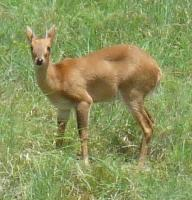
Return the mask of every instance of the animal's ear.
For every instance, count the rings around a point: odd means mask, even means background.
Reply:
[[[56,32],[56,28],[55,25],[53,25],[46,34],[46,38],[50,38],[52,43],[53,39],[54,40]]]
[[[32,40],[35,36],[35,35],[32,30],[28,25],[26,31],[26,32],[28,40],[29,40],[30,43]]]

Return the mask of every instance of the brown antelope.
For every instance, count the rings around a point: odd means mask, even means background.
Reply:
[[[148,146],[152,136],[154,122],[144,105],[144,97],[153,90],[160,81],[161,72],[155,60],[142,50],[135,46],[129,45],[117,45],[94,52],[79,58],[67,58],[55,64],[51,63],[51,45],[55,36],[55,28],[54,26],[46,33],[46,37],[41,39],[36,37],[31,28],[27,27],[27,36],[31,46],[32,57],[36,66],[35,67],[37,82],[42,91],[48,98],[58,111],[57,122],[58,120],[58,136],[56,140],[56,146],[62,145],[63,141],[62,137],[68,120],[71,108],[75,108],[76,112],[78,128],[81,144],[81,149],[82,157],[85,163],[88,164],[88,149],[87,145],[88,135],[88,122],[90,109],[93,102],[97,102],[106,101],[114,97],[119,92],[143,131],[144,135],[142,141],[140,154],[139,165],[143,165],[148,152]]]

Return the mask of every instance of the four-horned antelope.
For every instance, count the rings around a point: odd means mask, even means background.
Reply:
[[[56,140],[56,145],[62,145],[63,140],[61,136],[64,132],[69,116],[71,108],[75,108],[76,112],[79,135],[80,135],[82,156],[85,164],[88,164],[88,149],[87,145],[88,135],[88,123],[89,113],[92,103],[95,102],[106,101],[112,98],[119,92],[143,131],[144,135],[142,140],[139,165],[143,165],[147,155],[148,147],[152,134],[154,121],[144,106],[144,99],[147,94],[153,90],[160,80],[161,72],[155,60],[142,50],[135,46],[129,45],[118,45],[100,50],[79,58],[67,58],[55,64],[51,63],[50,53],[51,45],[55,36],[55,28],[54,26],[46,33],[46,37],[40,39],[36,37],[31,28],[27,27],[27,36],[31,46],[32,57],[36,66],[35,68],[38,85],[51,102],[58,110],[58,137]]]

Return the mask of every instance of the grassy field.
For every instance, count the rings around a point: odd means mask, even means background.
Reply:
[[[39,1],[35,0],[0,0],[0,7],[0,147],[0,200],[138,200],[192,200],[192,58],[191,54],[192,40],[192,2],[188,0],[109,0],[76,0],[72,1],[62,0]],[[38,88],[35,80],[32,61],[25,33],[26,25],[31,26],[41,37],[52,24],[57,26],[57,37],[52,50],[53,60],[57,61],[66,55],[74,57],[83,55],[87,53],[113,44],[124,43],[136,44],[151,54],[159,63],[164,75],[159,88],[146,100],[146,105],[156,120],[156,125],[151,145],[150,157],[146,169],[141,171],[137,170],[138,152],[139,144],[142,136],[141,131],[123,103],[119,100],[109,103],[96,104],[92,108],[90,119],[90,137],[89,144],[91,163],[90,168],[85,168],[81,161],[76,158],[80,148],[80,144],[76,128],[75,117],[72,113],[65,136],[66,145],[61,149],[57,150],[53,144],[54,135],[57,129],[56,124],[56,112]],[[129,143],[123,142],[125,137],[129,139]]]

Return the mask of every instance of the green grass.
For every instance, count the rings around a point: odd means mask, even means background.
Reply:
[[[188,0],[144,0],[96,0],[76,0],[72,1],[54,0],[50,1],[24,0],[1,0],[0,5],[0,143],[0,200],[61,200],[145,200],[192,200],[192,62],[191,49],[192,33],[192,2]],[[54,135],[56,131],[56,112],[38,88],[35,80],[30,52],[26,39],[25,30],[27,25],[32,26],[37,35],[41,35],[53,24],[57,25],[57,37],[52,50],[54,61],[60,60],[64,55],[79,56],[112,44],[125,43],[136,44],[150,53],[159,63],[164,75],[160,86],[146,102],[146,105],[155,118],[156,125],[151,146],[150,158],[147,164],[149,170],[137,171],[137,165],[139,144],[141,139],[141,131],[125,106],[118,99],[114,102],[98,104],[93,106],[90,118],[90,137],[89,144],[91,163],[90,168],[85,168],[76,155],[80,147],[76,126],[74,114],[71,116],[65,136],[66,145],[58,151],[53,144]],[[131,145],[127,146],[124,141],[123,137],[128,137]]]

